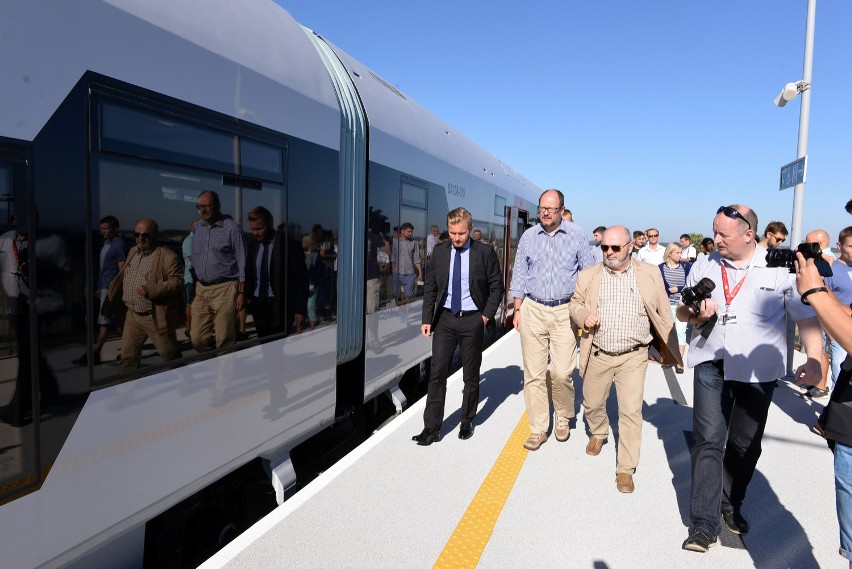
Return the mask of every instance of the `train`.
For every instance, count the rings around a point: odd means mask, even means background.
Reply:
[[[432,347],[420,334],[422,285],[410,296],[400,296],[393,282],[393,258],[371,258],[366,235],[373,230],[390,244],[395,229],[410,223],[424,265],[431,226],[445,227],[447,211],[463,206],[473,214],[474,226],[497,249],[507,284],[519,235],[533,221],[541,189],[324,37],[304,27],[272,0],[230,2],[151,0],[2,1],[0,77],[0,223],[3,235],[26,237],[25,249],[0,250],[4,289],[0,327],[0,544],[3,568],[62,567],[194,567],[294,492],[314,455],[359,442],[404,408],[422,380]],[[197,354],[178,330],[182,358],[166,362],[147,344],[139,369],[122,371],[117,361],[119,340],[114,329],[96,358],[93,345],[98,331],[99,222],[107,215],[119,219],[119,235],[131,246],[134,223],[143,217],[157,220],[161,245],[179,251],[194,219],[200,193],[216,190],[224,211],[246,228],[246,213],[258,205],[269,209],[283,235],[302,247],[289,251],[287,265],[313,259],[316,276],[308,285],[314,313],[277,334],[261,337],[248,328],[235,345]],[[365,290],[378,277],[379,302],[369,310]],[[6,281],[27,284],[12,291]]]

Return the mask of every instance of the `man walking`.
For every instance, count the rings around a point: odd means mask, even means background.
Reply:
[[[659,269],[631,259],[632,244],[629,229],[615,225],[604,232],[600,248],[604,256],[603,262],[580,272],[574,295],[569,305],[572,320],[584,330],[580,350],[580,372],[583,379],[583,405],[591,436],[586,448],[586,454],[597,457],[610,431],[606,405],[613,381],[616,386],[619,419],[616,482],[619,492],[629,493],[634,491],[633,473],[638,465],[642,433],[642,409],[645,377],[648,363],[648,346],[654,337],[661,338],[660,348],[669,350],[671,361],[681,362],[671,309]]]
[[[547,440],[550,421],[550,400],[547,383],[549,354],[552,399],[555,413],[554,434],[558,441],[566,441],[570,436],[570,419],[575,417],[573,377],[576,354],[576,338],[570,319],[568,304],[574,292],[578,272],[594,264],[585,232],[576,224],[563,218],[564,196],[559,190],[546,190],[540,197],[538,211],[540,223],[526,230],[520,238],[514,264],[510,292],[514,300],[513,325],[520,332],[524,372],[524,397],[532,434],[523,445],[529,450],[536,450]]]
[[[786,315],[798,321],[799,334],[808,356],[808,362],[797,370],[797,382],[815,384],[820,378],[819,356],[821,345],[820,326],[812,311],[802,303],[796,288],[795,277],[785,267],[769,268],[766,264],[766,249],[756,243],[755,232],[758,222],[756,212],[744,205],[720,206],[712,223],[717,250],[696,262],[687,278],[687,286],[692,287],[706,277],[716,284],[710,298],[702,301],[699,314],[681,303],[677,309],[677,319],[691,323],[700,333],[693,334],[688,351],[688,365],[694,368],[692,475],[689,536],[681,546],[687,550],[704,552],[717,543],[721,516],[729,530],[738,534],[746,534],[750,527],[740,512],[761,451],[761,441],[777,378],[785,374],[786,344]],[[709,332],[702,330],[703,326],[713,326]]]
[[[494,317],[503,296],[504,287],[497,254],[492,247],[471,239],[472,216],[464,207],[450,211],[447,217],[450,241],[436,245],[425,281],[421,331],[424,336],[432,336],[432,365],[424,416],[424,431],[412,438],[420,445],[425,446],[440,440],[440,427],[443,420],[447,378],[455,347],[459,346],[462,356],[464,387],[459,438],[468,440],[474,433],[473,422],[479,402],[479,387],[484,328]]]

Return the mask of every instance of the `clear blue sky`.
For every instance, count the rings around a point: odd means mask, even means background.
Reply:
[[[403,0],[276,0],[302,24],[318,32],[541,187],[562,189],[577,221],[588,231],[598,225],[624,224],[632,229],[658,226],[666,243],[687,231],[711,235],[711,221],[719,204],[744,203],[756,209],[762,227],[772,219],[791,225],[793,190],[778,191],[779,167],[796,159],[800,98],[780,109],[771,102],[784,85],[802,78],[807,0],[695,2],[679,0],[538,1],[434,0],[426,3]],[[817,1],[808,166],[803,233],[818,227],[826,229],[834,242],[840,229],[852,223],[842,206],[852,197],[852,30],[852,0]]]

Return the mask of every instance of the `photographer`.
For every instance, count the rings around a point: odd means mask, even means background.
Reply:
[[[849,386],[852,375],[852,357],[847,356],[841,367],[830,400],[819,421],[834,453],[834,461],[837,514],[840,530],[840,554],[848,560],[852,569],[852,391]],[[813,259],[806,259],[801,253],[797,253],[797,288],[803,300],[810,304],[827,333],[837,341],[844,350],[852,353],[852,309],[838,301],[825,285]],[[797,383],[807,384],[807,380],[797,374]],[[847,206],[847,212],[852,208],[851,200]]]
[[[715,285],[708,297],[701,301],[698,313],[682,303],[677,309],[677,319],[694,324],[699,333],[691,338],[687,364],[694,369],[692,476],[689,536],[683,544],[683,549],[704,552],[717,543],[721,515],[726,526],[734,533],[745,534],[749,528],[740,511],[760,454],[765,423],[777,379],[785,374],[786,342],[786,315],[798,321],[801,338],[809,357],[807,362],[797,370],[797,377],[813,383],[819,379],[821,338],[819,324],[811,310],[800,302],[793,276],[786,267],[767,267],[766,249],[756,243],[755,232],[758,222],[756,214],[745,205],[720,206],[713,221],[714,239],[718,250],[696,262],[687,279],[687,286],[692,287],[706,278]]]

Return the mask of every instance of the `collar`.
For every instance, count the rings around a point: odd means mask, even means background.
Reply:
[[[468,237],[468,239],[465,243],[461,248],[457,248],[450,242],[452,248],[463,253],[469,250],[471,246],[472,241],[472,237]]]

